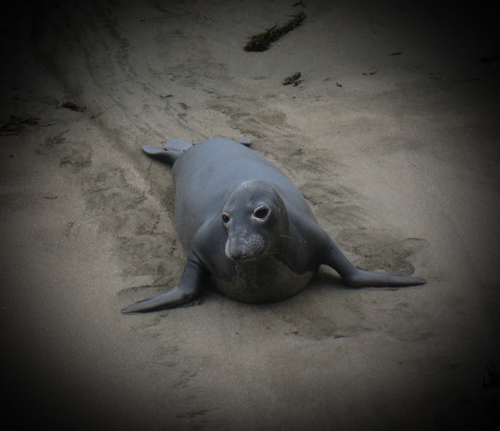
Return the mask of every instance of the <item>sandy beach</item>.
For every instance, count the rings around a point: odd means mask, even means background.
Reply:
[[[14,2],[1,13],[0,30],[3,46],[0,80],[0,306],[3,408],[2,419],[9,429],[96,430],[489,430],[500,426],[500,47],[494,11],[478,3],[473,11],[451,2],[310,0],[305,2],[222,0],[78,1]],[[403,289],[351,289],[331,270],[323,267],[308,288],[287,301],[263,305],[240,304],[208,289],[193,306],[143,315],[122,315],[122,307],[176,285],[186,260],[175,230],[174,189],[169,167],[148,158],[140,148],[178,138],[197,143],[213,135],[252,139],[252,148],[281,168],[304,193],[319,221],[353,263],[361,268],[426,278],[427,285]],[[263,52],[247,52],[243,48],[249,37],[286,22],[297,12],[305,12],[307,19]],[[300,71],[299,85],[283,85],[283,81]]]

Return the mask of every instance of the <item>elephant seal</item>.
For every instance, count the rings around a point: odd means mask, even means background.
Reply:
[[[245,146],[250,141],[238,142],[222,137],[213,137],[194,146],[184,140],[170,140],[161,149],[146,145],[143,149],[148,155],[171,164],[173,179],[176,186],[175,213],[177,231],[187,255],[187,263],[178,285],[164,293],[128,306],[121,312],[126,313],[154,311],[178,306],[193,301],[207,281],[211,281],[215,288],[230,298],[241,302],[256,303],[279,301],[293,296],[305,287],[322,264],[330,266],[350,285],[356,287],[401,287],[425,284],[425,280],[407,276],[391,275],[361,270],[349,262],[326,232],[319,226],[308,204],[300,192],[284,173],[260,155]]]

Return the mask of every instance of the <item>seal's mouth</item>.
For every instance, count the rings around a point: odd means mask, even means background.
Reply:
[[[258,259],[258,256],[240,255],[229,255],[229,257],[226,253],[226,256],[231,260],[237,262],[247,262],[254,261]]]
[[[252,253],[243,247],[228,247],[226,242],[225,254],[227,258],[233,261],[252,261],[258,259],[261,255],[261,253],[257,254]]]
[[[239,237],[230,236],[227,241],[225,247],[225,253],[227,258],[234,261],[250,261],[258,259],[265,253],[266,247],[266,243],[263,237],[257,234],[252,234],[248,239]]]

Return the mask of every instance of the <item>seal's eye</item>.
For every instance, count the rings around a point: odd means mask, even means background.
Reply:
[[[264,219],[268,216],[270,212],[269,208],[263,206],[258,208],[254,211],[254,217],[260,219]]]
[[[226,224],[230,221],[230,217],[225,213],[223,213],[222,216],[222,220],[224,224]]]

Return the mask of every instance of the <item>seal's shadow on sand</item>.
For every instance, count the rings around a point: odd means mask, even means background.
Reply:
[[[322,266],[307,287],[293,297],[278,302],[259,304],[247,304],[235,301],[216,291],[208,277],[205,281],[203,293],[194,301],[176,309],[144,314],[140,326],[155,327],[169,325],[169,319],[186,318],[178,315],[187,312],[195,319],[201,315],[210,320],[209,325],[217,326],[221,315],[230,316],[233,322],[238,322],[239,331],[248,331],[248,336],[255,336],[255,325],[260,325],[262,330],[272,329],[274,332],[314,340],[319,340],[331,337],[335,338],[354,337],[368,331],[383,330],[391,337],[409,339],[421,339],[423,335],[419,331],[417,324],[410,328],[403,322],[412,312],[410,304],[402,302],[397,288],[352,288],[333,270],[326,266]],[[429,246],[429,241],[413,238],[398,241],[380,232],[376,233],[368,240],[365,232],[356,233],[347,231],[340,235],[344,239],[354,240],[350,258],[372,270],[384,269],[410,275],[414,270],[413,262],[418,261],[419,266],[425,259],[421,252]],[[175,277],[168,277],[167,284],[131,287],[120,290],[115,297],[117,309],[144,297],[160,294],[175,285]],[[400,315],[400,327],[387,327],[387,315]]]
[[[369,319],[369,310],[364,306],[365,297],[371,297],[371,301],[383,300],[388,295],[397,295],[397,288],[387,288],[359,289],[351,287],[329,268],[322,267],[303,291],[293,297],[277,302],[262,304],[246,304],[232,300],[208,286],[204,290],[198,299],[179,308],[144,314],[140,320],[145,327],[170,326],[169,319],[188,318],[185,313],[189,313],[193,319],[198,319],[202,314],[204,319],[209,319],[208,325],[218,326],[221,315],[233,322],[240,329],[228,328],[224,330],[248,331],[248,335],[267,330],[284,335],[302,337],[313,340],[319,340],[331,337],[335,338],[354,337],[364,332],[376,329],[379,325]],[[170,286],[141,286],[121,290],[116,296],[117,308],[147,295],[155,295],[163,292]]]

